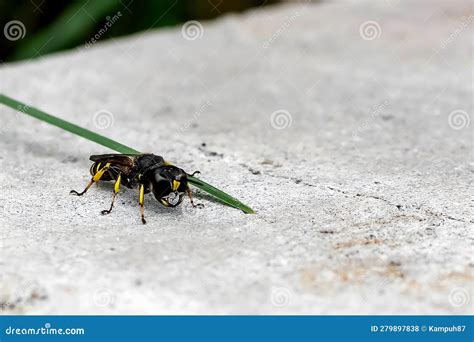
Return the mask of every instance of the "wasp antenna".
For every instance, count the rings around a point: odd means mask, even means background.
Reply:
[[[190,176],[194,176],[194,175],[202,173],[199,171],[195,171],[191,174],[190,175]]]

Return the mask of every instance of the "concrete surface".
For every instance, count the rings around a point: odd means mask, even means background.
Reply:
[[[0,92],[95,130],[141,150],[158,153],[188,170],[200,170],[204,179],[238,197],[258,211],[258,215],[247,215],[198,195],[205,208],[193,211],[188,202],[176,210],[163,208],[149,196],[146,200],[147,227],[140,224],[135,191],[123,190],[112,215],[104,217],[99,212],[110,204],[112,184],[102,184],[81,198],[68,195],[70,189],[82,189],[89,178],[89,155],[110,151],[0,106],[1,131],[0,142],[1,312],[8,314],[184,314],[262,313],[281,314],[473,314],[473,125],[472,120],[473,10],[471,1],[400,1],[392,0],[279,5],[236,15],[197,24],[149,32],[103,42],[27,62],[3,65],[0,69]]]

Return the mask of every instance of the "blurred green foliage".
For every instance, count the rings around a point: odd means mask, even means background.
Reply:
[[[39,57],[49,53],[66,49],[85,44],[110,22],[114,15],[120,12],[120,17],[109,26],[104,34],[99,36],[101,41],[111,37],[116,37],[154,28],[177,25],[190,20],[209,19],[230,11],[242,11],[251,7],[267,5],[279,0],[242,0],[238,1],[224,0],[94,0],[68,1],[33,0],[0,0],[0,22],[3,35],[0,38],[0,61],[12,61]],[[24,26],[19,28],[21,35],[10,40],[5,33],[7,26],[14,20],[20,22]]]

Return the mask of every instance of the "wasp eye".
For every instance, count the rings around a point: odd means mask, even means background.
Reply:
[[[170,184],[168,180],[158,176],[154,178],[156,179],[152,179],[151,184],[152,185],[151,189],[156,199],[160,201],[161,198],[168,195],[171,191],[171,189]]]

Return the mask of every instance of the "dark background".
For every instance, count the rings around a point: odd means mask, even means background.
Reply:
[[[111,17],[119,11],[123,14],[118,21],[114,23],[100,39],[102,41],[108,38],[121,36],[153,28],[178,25],[190,20],[210,19],[228,12],[239,12],[252,7],[262,6],[274,3],[279,0],[242,0],[238,1],[220,0],[94,0],[68,1],[33,0],[0,0],[0,22],[2,31],[0,37],[0,61],[6,62],[24,59],[36,58],[52,52],[59,51],[83,45],[103,27],[107,21],[106,16]],[[6,24],[14,19],[23,23],[26,32],[24,38],[12,41],[5,38],[4,29]]]

